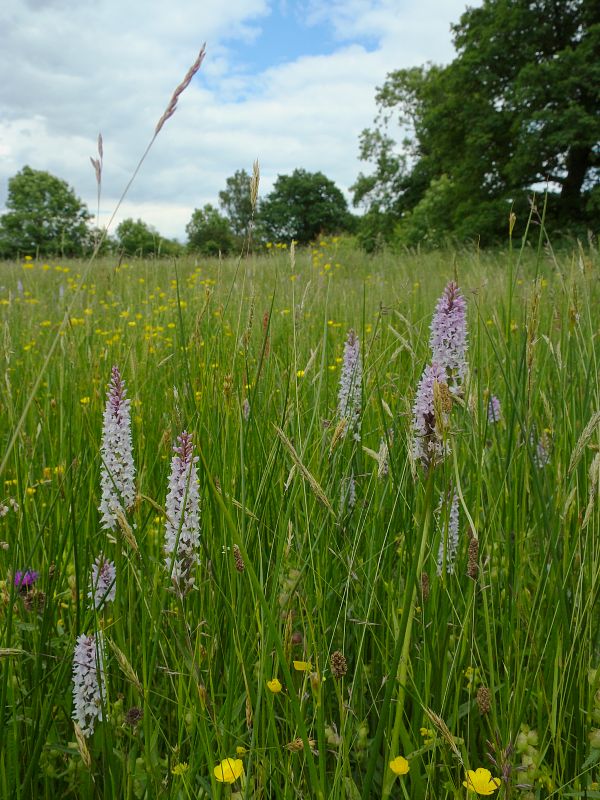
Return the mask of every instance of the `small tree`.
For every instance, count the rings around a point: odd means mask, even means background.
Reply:
[[[118,243],[118,248],[127,255],[136,255],[141,256],[153,254],[156,255],[159,251],[161,238],[156,229],[139,219],[128,218],[122,221],[118,226],[116,230],[116,234]]]
[[[262,203],[260,207],[259,219],[264,236],[273,241],[289,241],[293,239],[300,244],[306,244],[313,240],[320,234],[334,233],[348,230],[352,223],[345,197],[337,186],[321,172],[310,173],[302,169],[297,169],[290,175],[280,175],[276,180],[272,191]]]
[[[201,254],[213,256],[230,252],[233,248],[234,241],[229,221],[224,217],[210,204],[206,204],[202,209],[195,209],[190,221],[186,227],[186,232],[188,236],[188,248]]]
[[[9,256],[18,253],[52,256],[78,256],[91,246],[91,238],[87,222],[91,218],[87,208],[66,182],[44,171],[39,171],[26,166],[10,179],[8,185],[7,212],[0,217],[0,250]]]
[[[252,217],[251,186],[251,176],[244,170],[239,170],[226,180],[226,189],[219,193],[219,203],[229,221],[233,234],[238,237],[244,237],[248,230]]]

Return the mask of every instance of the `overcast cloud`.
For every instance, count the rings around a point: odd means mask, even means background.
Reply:
[[[390,70],[430,62],[445,63],[453,57],[449,24],[457,21],[467,5],[464,0],[246,0],[174,0],[171,4],[154,0],[100,0],[94,4],[79,0],[3,0],[0,6],[0,55],[4,78],[0,85],[0,210],[6,200],[7,180],[26,164],[64,178],[94,212],[96,208],[96,184],[88,156],[95,155],[97,132],[102,131],[105,150],[101,223],[105,223],[147,143],[173,91],[206,41],[207,56],[199,73],[181,97],[177,111],[160,133],[118,216],[141,217],[165,235],[185,239],[185,227],[194,208],[216,202],[228,176],[260,159],[262,197],[277,177],[298,167],[326,173],[345,192],[365,165],[358,161],[358,135],[371,124],[375,113],[374,93]]]

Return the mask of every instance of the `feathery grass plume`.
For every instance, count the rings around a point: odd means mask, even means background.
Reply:
[[[350,329],[348,333],[344,348],[343,361],[341,372],[338,399],[338,414],[341,419],[346,419],[348,423],[345,432],[352,430],[353,437],[356,441],[360,441],[360,428],[362,384],[362,362],[360,354],[360,345],[359,340],[354,330]]]
[[[107,560],[101,552],[92,566],[90,578],[90,586],[87,597],[92,601],[91,607],[99,610],[108,602],[113,602],[116,595],[116,570],[114,562]]]
[[[165,123],[175,112],[179,97],[189,84],[194,76],[199,70],[205,55],[205,45],[204,43],[196,59],[189,69],[181,82],[176,88],[163,114],[157,123],[154,136],[156,137]]]
[[[426,366],[419,382],[413,409],[413,453],[415,460],[420,460],[424,467],[434,466],[441,461],[449,452],[449,447],[444,441],[436,421],[434,398],[434,389],[436,384],[446,386],[446,374],[443,367],[435,362]],[[446,420],[447,414],[442,410],[440,415],[444,423]]]
[[[167,570],[175,588],[182,595],[190,591],[194,584],[193,568],[199,563],[199,539],[200,535],[198,478],[196,464],[199,458],[193,455],[193,444],[191,434],[184,431],[177,439],[171,464],[171,473],[169,479],[169,489],[166,500],[165,561]]]
[[[441,576],[445,565],[446,573],[453,574],[454,570],[455,560],[458,547],[459,531],[459,499],[457,493],[453,492],[452,498],[449,511],[447,517],[444,508],[444,504],[441,498],[437,513],[438,521],[438,526],[441,530],[441,536],[437,559],[437,575]]]
[[[133,460],[131,431],[130,402],[126,395],[126,389],[117,366],[113,366],[111,381],[108,388],[106,405],[103,418],[103,426],[101,450],[102,465],[101,472],[101,489],[102,495],[99,509],[102,515],[102,527],[115,530],[117,526],[117,512],[130,509],[135,501],[135,469]]]
[[[257,202],[259,188],[260,176],[260,171],[259,162],[257,158],[253,163],[253,168],[252,175],[250,183],[250,199],[253,212],[255,211]]]
[[[446,381],[453,392],[458,392],[466,375],[467,366],[466,361],[467,339],[466,310],[466,302],[457,284],[451,281],[446,287],[437,304],[431,325],[430,346],[432,353],[432,361],[440,366],[446,373]]]
[[[106,699],[106,681],[104,669],[104,644],[101,632],[95,635],[82,634],[77,640],[74,652],[73,667],[73,695],[74,705],[72,719],[79,725],[84,736],[88,737],[92,735],[96,720],[102,721],[102,706]]]
[[[499,422],[501,419],[501,407],[499,399],[494,395],[488,400],[487,415],[488,423],[493,424]]]

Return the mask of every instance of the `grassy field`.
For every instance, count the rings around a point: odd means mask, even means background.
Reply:
[[[3,378],[0,393],[0,798],[60,798],[456,798],[477,793],[516,798],[600,797],[600,554],[599,353],[600,257],[588,247],[555,256],[548,248],[480,254],[474,251],[366,257],[346,241],[329,238],[296,255],[281,247],[241,260],[95,262],[33,261],[0,265]],[[423,369],[430,360],[429,329],[437,300],[453,278],[467,300],[469,373],[462,392],[452,397],[444,431],[448,454],[428,471],[413,457],[413,401]],[[165,562],[165,506],[174,444],[184,429],[192,434],[197,461],[201,535],[194,590],[174,592]],[[113,530],[101,527],[100,448],[107,387],[114,364],[120,368],[130,402],[137,500]],[[91,654],[104,661],[104,678],[96,673],[102,717],[88,736],[73,721],[73,648],[83,634],[95,636]],[[337,398],[348,330],[358,335],[363,363],[360,439],[342,431]],[[92,566],[100,553],[116,564],[115,600],[95,609],[88,596]],[[460,529],[454,565],[447,538],[454,495]],[[500,420],[487,418],[490,397],[500,400]]]

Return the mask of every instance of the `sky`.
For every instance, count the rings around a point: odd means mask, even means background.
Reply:
[[[259,159],[261,177],[259,197],[267,195],[279,174],[288,174],[297,168],[322,172],[347,194],[360,171],[369,172],[369,165],[359,161],[359,132],[372,125],[376,113],[375,92],[391,70],[429,63],[449,63],[454,55],[449,24],[457,22],[468,4],[461,0],[173,0],[1,0],[0,13],[0,213],[5,207],[8,179],[26,165],[52,173],[67,182],[95,216],[97,209],[96,179],[89,156],[96,156],[97,135],[101,131],[105,148],[99,225],[106,225],[174,91],[205,41],[207,54],[201,69],[181,96],[175,113],[162,128],[110,228],[126,217],[141,218],[165,236],[185,240],[185,228],[195,208],[218,203],[218,193],[238,168],[251,173],[254,160]]]

